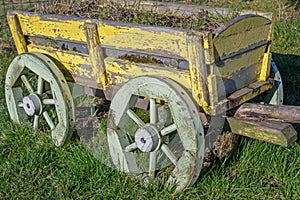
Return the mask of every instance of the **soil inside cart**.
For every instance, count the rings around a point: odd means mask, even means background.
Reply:
[[[197,14],[187,16],[177,15],[174,13],[159,13],[155,11],[155,5],[151,11],[146,11],[141,8],[138,3],[134,7],[126,5],[126,3],[122,5],[108,0],[87,0],[79,2],[74,2],[69,4],[65,3],[56,2],[48,3],[37,6],[36,5],[35,12],[46,14],[52,14],[65,15],[84,18],[100,19],[105,20],[111,20],[121,22],[129,23],[142,24],[156,26],[161,26],[172,27],[204,31],[213,31],[222,24],[227,21],[235,17],[238,13],[233,11],[229,16],[223,16],[219,14],[214,15],[203,10],[199,10]]]

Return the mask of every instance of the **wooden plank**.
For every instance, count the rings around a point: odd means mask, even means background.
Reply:
[[[227,94],[231,93],[246,86],[251,83],[257,81],[258,78],[261,71],[261,60],[265,50],[265,45],[259,48],[231,58],[221,62],[217,62],[218,69],[224,81],[225,86]]]
[[[104,45],[118,49],[126,49],[129,51],[140,50],[144,51],[164,52],[165,55],[175,56],[179,56],[185,59],[188,59],[186,45],[186,30],[182,29],[177,29],[165,27],[159,27],[126,23],[122,23],[111,21],[88,19],[78,18],[69,16],[51,15],[18,11],[11,11],[9,15],[13,15],[17,14],[20,20],[20,25],[24,35],[33,36],[44,36],[53,39],[60,39],[72,41],[83,42],[87,42],[86,34],[84,28],[85,23],[96,23],[99,35],[100,43]]]
[[[297,140],[297,133],[291,124],[285,123],[286,122],[270,121],[252,120],[248,119],[240,120],[242,119],[231,118],[227,118],[227,120],[231,129],[233,133],[264,141],[286,147]]]
[[[232,73],[246,67],[250,66],[254,64],[259,65],[260,60],[261,60],[265,50],[266,46],[262,46],[262,47],[250,51],[225,60],[223,61],[216,61],[216,65],[217,65],[219,70],[222,75],[222,77],[225,77],[230,78]],[[256,73],[259,74],[260,72],[260,66]]]
[[[187,35],[187,46],[189,58],[189,68],[190,72],[192,89],[192,93],[194,98],[201,107],[205,110],[207,110],[208,104],[208,94],[206,82],[207,76],[207,69],[205,61],[202,36],[196,32],[192,33]]]
[[[213,108],[214,110],[215,105],[219,102],[219,97],[217,81],[218,77],[214,74],[210,74],[207,79],[209,95],[209,102],[212,110]]]
[[[249,88],[253,89],[255,91],[259,90],[260,88],[266,85],[268,85],[271,83],[268,81],[259,81],[252,83],[247,86]]]
[[[220,87],[225,87],[225,90],[227,95],[232,93],[240,89],[248,86],[249,84],[254,82],[257,81],[257,69],[258,63],[245,67],[239,70],[232,72],[232,73],[229,78],[225,77],[222,78],[224,86],[218,85]]]
[[[235,118],[246,119],[258,118],[268,120],[276,120],[285,122],[290,123],[300,123],[300,106],[277,105],[262,104],[246,103],[242,105],[241,105],[235,114]]]
[[[133,24],[125,24],[113,22],[99,23],[99,33],[102,39],[101,44],[105,45],[105,46],[117,49],[125,49],[129,52],[131,51],[133,52],[137,50],[157,54],[162,54],[169,57],[180,57],[184,59],[188,60],[187,44],[186,37],[187,31],[182,29],[176,29],[165,27],[161,27],[149,26]]]
[[[191,91],[192,90],[190,72],[186,70],[181,70],[173,68],[165,67],[167,66],[157,64],[157,65],[150,64],[136,63],[125,60],[113,58],[112,57],[108,57],[104,59],[108,78],[108,84],[116,86],[121,84],[135,77],[142,76],[158,76],[172,79],[186,88]]]
[[[263,56],[261,64],[261,68],[260,75],[258,80],[261,81],[266,81],[269,76],[270,72],[271,61],[272,57],[271,53],[265,53]]]
[[[72,53],[73,52],[60,51],[52,48],[48,46],[36,46],[32,44],[28,46],[28,51],[33,52],[39,52],[45,54],[49,56],[54,59],[56,63],[64,75],[69,81],[75,82],[79,84],[84,85],[95,88],[95,83],[98,83],[99,81],[97,74],[94,74],[92,65],[91,64],[88,56],[87,55]],[[96,87],[98,88],[102,88],[100,84]]]
[[[255,97],[260,94],[269,89],[273,86],[273,83],[268,81],[263,82],[259,82],[258,80],[258,82],[250,84],[249,86],[236,91],[227,97],[227,98],[229,101],[227,103],[227,109],[230,109],[242,104],[243,103]]]
[[[16,48],[19,54],[23,53],[28,52],[26,41],[24,37],[24,35],[22,29],[20,25],[20,22],[18,16],[14,14],[15,15],[8,15],[8,20],[10,28],[14,41]]]
[[[245,96],[250,93],[252,93],[253,89],[245,87],[246,88],[243,88],[237,91],[229,96],[228,95],[228,99],[234,101],[239,100]]]
[[[253,50],[257,46],[259,46],[264,43],[267,43],[268,38],[271,25],[271,21],[268,19],[260,16],[252,15],[242,15],[244,16],[239,16],[221,26],[215,30],[214,42],[215,52],[215,57],[223,60],[223,57],[229,57],[235,53],[241,50],[247,50],[250,46]]]
[[[84,28],[84,23],[88,20],[83,20],[78,18],[67,16],[50,15],[30,12],[16,11],[10,11],[9,14],[14,14],[18,15],[20,22],[21,27],[24,35],[35,36],[46,36],[50,38],[57,39],[55,38],[62,39],[66,39],[72,41],[86,42],[86,38]],[[90,22],[90,20],[87,21]]]
[[[99,80],[98,82],[97,80],[95,87],[97,87],[99,81],[104,87],[107,83],[107,80],[105,67],[103,54],[102,49],[100,43],[99,35],[97,29],[97,25],[92,23],[86,23],[85,22],[84,27],[86,33],[87,43],[90,61],[92,65],[93,71],[93,72],[97,77],[95,78]]]

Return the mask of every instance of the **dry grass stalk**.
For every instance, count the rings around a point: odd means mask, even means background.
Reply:
[[[35,11],[46,14],[53,14],[73,16],[77,17],[86,18],[90,18],[106,20],[110,20],[128,23],[145,24],[155,26],[162,26],[173,27],[197,30],[206,30],[211,31],[216,29],[221,24],[235,16],[224,17],[220,15],[215,15],[213,16],[210,14],[201,10],[196,14],[191,16],[180,16],[175,14],[165,13],[156,13],[154,7],[152,12],[142,10],[139,6],[137,1],[136,7],[130,7],[127,5],[121,5],[109,0],[84,0],[86,1],[75,2],[67,4],[67,3],[56,2],[40,5],[36,7]]]

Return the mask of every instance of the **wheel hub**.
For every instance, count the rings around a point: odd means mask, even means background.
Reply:
[[[29,95],[24,97],[23,100],[23,105],[24,111],[25,111],[27,115],[32,116],[36,114],[41,114],[42,108],[42,104],[39,97],[35,94],[31,94]]]
[[[149,126],[145,126],[137,130],[134,137],[137,147],[143,152],[150,152],[154,151],[158,148],[160,143],[160,139],[159,134],[156,128],[150,125]]]

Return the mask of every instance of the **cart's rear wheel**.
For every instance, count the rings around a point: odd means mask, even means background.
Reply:
[[[275,82],[274,87],[270,90],[266,96],[265,101],[265,103],[267,103],[275,105],[282,105],[283,103],[284,96],[283,91],[283,85],[281,75],[278,68],[277,67],[274,61],[271,62],[272,75]]]
[[[204,139],[203,128],[200,121],[197,107],[187,92],[179,85],[173,81],[165,78],[151,77],[139,77],[130,80],[121,87],[114,96],[110,107],[107,130],[110,153],[114,164],[118,170],[128,173],[140,175],[144,178],[148,179],[157,176],[167,177],[167,185],[174,184],[177,192],[193,184],[197,179],[200,173],[204,155]],[[149,98],[150,102],[149,111],[141,114],[135,105],[139,97]],[[170,115],[170,120],[163,120],[160,116],[164,111],[166,115]],[[164,109],[160,109],[163,105]]]
[[[9,113],[12,120],[17,123],[30,122],[34,129],[45,127],[45,124],[51,131],[53,140],[56,146],[62,146],[71,136],[73,132],[74,122],[74,106],[71,94],[68,85],[64,76],[54,62],[46,56],[39,53],[27,53],[19,55],[13,60],[8,69],[5,82],[5,91],[6,101]]]

